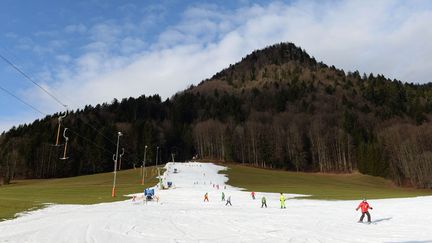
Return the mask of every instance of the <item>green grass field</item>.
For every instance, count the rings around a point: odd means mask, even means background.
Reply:
[[[342,174],[302,173],[263,169],[256,168],[238,165],[228,165],[229,169],[220,173],[228,174],[229,179],[228,184],[237,187],[243,188],[249,191],[272,192],[279,192],[299,194],[310,195],[312,199],[327,199],[331,200],[336,199],[346,200],[355,199],[360,199],[364,197],[372,199],[410,197],[432,195],[432,190],[421,190],[410,188],[402,188],[394,186],[390,181],[382,178],[364,175],[358,173],[350,174]]]
[[[148,168],[146,178],[145,185],[141,185],[141,169],[124,170],[117,173],[116,194],[115,198],[111,197],[113,178],[113,173],[105,173],[83,176],[59,179],[22,180],[14,181],[10,185],[0,186],[0,221],[3,220],[13,218],[16,213],[24,211],[43,207],[45,203],[68,204],[91,204],[123,200],[128,199],[122,195],[134,193],[142,192],[144,188],[154,186],[157,182],[155,177],[157,172],[155,168]]]

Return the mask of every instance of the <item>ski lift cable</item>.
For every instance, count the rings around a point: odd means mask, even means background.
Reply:
[[[0,58],[8,64],[14,69],[22,75],[29,81],[31,82],[47,94],[67,110],[68,108],[69,107],[54,95],[40,85],[32,78],[6,57],[0,53]],[[15,98],[19,100],[23,103],[27,105],[38,112],[46,116],[48,115],[44,113],[39,110],[33,106],[24,101],[7,90],[3,88],[1,89],[4,91]],[[110,142],[114,145],[116,145],[116,143],[112,140],[99,131],[99,130],[86,121],[82,120],[83,122],[94,130],[99,134]]]
[[[17,63],[19,62],[24,63],[24,60],[16,55],[11,51],[9,49],[11,48],[9,48],[4,45],[0,43],[0,47],[3,51],[3,55],[13,62]],[[9,55],[8,57],[6,54],[6,53]]]
[[[142,161],[142,158],[137,158],[139,157],[135,154],[131,155],[133,154],[129,154],[129,157],[128,155],[126,152],[123,156],[123,158],[127,159],[129,158],[129,160]]]
[[[55,96],[47,90],[40,85],[32,78],[11,61],[6,57],[0,53],[0,58],[2,59],[22,75],[29,81],[31,82],[46,93],[58,103],[65,108],[68,109],[68,106]],[[87,122],[83,120],[83,124],[84,123],[93,129],[102,136],[113,144],[115,145],[115,142],[110,139],[104,135],[97,129],[91,125]],[[40,114],[46,115],[46,114],[36,109]],[[21,102],[26,103],[22,101],[21,99]],[[28,104],[27,102],[27,105],[32,106]],[[12,95],[12,96],[16,97],[13,95]],[[35,109],[34,106],[33,109]]]
[[[69,128],[68,127],[68,131],[72,132],[74,134],[78,137],[83,138],[81,139],[85,140],[90,143],[94,146],[110,154],[112,154],[112,151],[109,151],[95,143],[90,139],[83,136],[73,130]]]
[[[70,131],[79,137],[80,137],[90,143],[91,143],[98,148],[105,151],[106,152],[111,154],[113,153],[100,146],[94,143],[92,140],[85,137],[81,135],[77,132],[74,131],[69,128],[69,132]],[[81,121],[89,126],[93,129],[103,137],[109,141],[114,145],[117,145],[112,140],[107,137],[97,129],[85,121],[83,120],[81,120]],[[128,153],[131,154],[133,153],[129,153],[127,149],[123,148],[126,153],[125,155],[126,158]],[[137,158],[136,154],[135,156],[132,156],[136,158]]]
[[[86,121],[82,119],[81,120],[81,121],[90,127],[103,137],[108,141],[112,143],[114,145],[116,145],[116,143],[112,140],[106,136],[96,128]]]
[[[21,74],[27,79],[33,83],[41,89],[55,100],[61,105],[67,109],[67,105],[60,101],[60,100],[50,93],[36,82],[28,75],[25,73],[14,64],[8,59],[0,53],[0,58],[2,59],[11,66],[17,71]],[[17,96],[7,89],[1,86],[0,87],[1,90],[19,101],[37,112],[45,116],[49,116],[48,115],[22,99]],[[69,127],[69,131],[70,131],[79,137],[80,137],[88,142],[89,142],[98,148],[103,150],[106,152],[111,154],[111,152],[100,146],[94,143],[89,139],[72,130]],[[115,145],[115,143],[110,139],[103,134],[97,129],[91,125],[87,122],[83,120],[83,122],[105,138],[106,139]]]
[[[4,92],[18,100],[22,103],[26,105],[34,110],[39,113],[45,116],[47,116],[47,114],[46,114],[35,107],[27,102],[23,100],[5,88],[1,86],[0,85],[0,89],[4,91]]]
[[[0,89],[6,93],[19,101],[32,109],[45,116],[47,116],[47,114],[41,111],[35,107],[28,103],[23,100],[5,88],[0,85]],[[92,143],[95,146],[100,149],[101,149],[110,154],[113,153],[94,143],[89,139],[68,128],[69,131],[80,137],[88,142]]]
[[[94,130],[104,138],[112,144],[116,146],[117,145],[116,142],[115,142],[106,136],[96,128],[89,123],[84,120],[81,119],[81,121],[90,127]],[[130,152],[126,149],[124,149],[126,153],[128,153]]]
[[[66,108],[68,106],[62,102],[55,96],[47,90],[40,85],[22,70],[16,65],[10,61],[10,60],[0,53],[0,58],[9,65],[23,76],[29,81],[31,82],[43,91],[52,98],[58,103],[62,106]]]
[[[8,50],[11,48],[8,48],[0,43],[0,48],[3,49],[3,57],[7,59],[16,66],[18,67],[21,66],[16,63],[20,63],[18,62],[24,63],[24,60],[18,56],[14,54],[11,50]],[[27,69],[26,74],[27,76],[31,77],[32,80],[38,80],[35,77],[34,73],[28,71]],[[65,98],[67,102],[61,102],[65,104],[70,103],[74,103],[70,98],[64,95],[61,96],[64,100]],[[4,54],[7,53],[9,54],[9,58],[7,55]],[[22,69],[20,70],[24,72]],[[13,60],[14,58],[15,60],[15,61]],[[1,49],[0,52],[1,54]],[[13,58],[10,57],[12,56]]]
[[[68,106],[63,102],[47,90],[40,85],[32,78],[25,72],[16,65],[6,57],[0,53],[0,58],[2,59],[8,64],[12,67],[22,75],[28,80],[38,87],[42,90],[52,98],[58,103],[65,108],[68,109]],[[87,124],[89,126],[106,139],[108,140],[115,145],[116,144],[115,142],[104,135],[97,129],[91,125],[87,122],[83,120],[83,123]],[[13,53],[9,51],[7,52],[11,53],[13,56]],[[1,49],[8,50],[4,48],[3,48]]]

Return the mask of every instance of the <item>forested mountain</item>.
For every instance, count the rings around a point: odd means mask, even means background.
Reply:
[[[432,189],[432,115],[432,84],[410,84],[388,79],[381,75],[350,73],[318,62],[301,49],[290,43],[282,43],[253,52],[240,61],[210,78],[164,101],[158,96],[131,98],[71,112],[63,121],[63,125],[68,128],[69,144],[69,160],[59,160],[64,148],[52,146],[55,141],[58,114],[12,129],[0,136],[0,151],[1,173],[6,184],[12,177],[38,178],[61,177],[109,171],[113,169],[112,155],[115,150],[116,132],[121,131],[125,134],[120,140],[125,152],[123,159],[123,168],[131,168],[134,163],[138,166],[142,163],[145,145],[149,146],[147,152],[147,165],[155,163],[156,146],[160,147],[160,160],[164,162],[171,159],[171,153],[175,154],[177,160],[189,160],[195,155],[202,159],[247,163],[256,166],[300,171],[346,173],[358,170],[363,173],[391,178],[397,184]]]

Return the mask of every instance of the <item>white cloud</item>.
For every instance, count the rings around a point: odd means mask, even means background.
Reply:
[[[389,77],[411,82],[431,82],[432,30],[432,7],[429,1],[384,1],[332,1],[324,3],[320,1],[299,1],[288,4],[277,2],[266,5],[253,5],[235,10],[224,10],[212,5],[202,7],[196,6],[187,10],[178,24],[169,27],[159,35],[156,42],[148,43],[139,37],[141,23],[127,23],[127,30],[123,30],[121,24],[103,22],[89,28],[67,26],[65,31],[88,31],[92,37],[91,42],[82,47],[87,52],[74,59],[70,59],[67,66],[61,66],[53,72],[55,82],[49,87],[62,97],[70,97],[75,107],[111,101],[112,99],[133,96],[159,94],[164,98],[168,97],[192,84],[195,84],[237,61],[250,52],[278,42],[292,42],[306,50],[309,54],[326,63],[350,71],[357,70],[368,73],[381,73]],[[54,108],[50,111],[57,111],[58,107]]]
[[[7,32],[9,33],[5,33],[4,36],[11,39],[15,39],[19,37],[18,36],[17,34],[12,32]]]
[[[59,54],[61,55],[56,55],[55,57],[58,61],[62,62],[67,63],[71,61],[71,56],[63,54]]]
[[[120,45],[120,49],[123,55],[129,54],[133,54],[133,52],[139,51],[143,49],[144,48],[146,43],[141,39],[137,38],[129,37],[125,37],[127,38],[122,39]]]
[[[69,25],[65,27],[65,32],[68,33],[73,33],[71,34],[76,33],[83,34],[87,31],[87,27],[83,24],[72,24],[74,25]]]
[[[59,33],[56,31],[37,31],[39,32],[35,32],[34,35],[36,37],[54,37],[58,36]]]
[[[114,24],[106,23],[101,23],[92,27],[89,31],[93,40],[96,41],[107,43],[111,43],[116,41],[122,32],[121,26],[118,26]]]
[[[19,49],[24,50],[28,50],[32,49],[33,45],[34,47],[34,42],[31,38],[25,37],[23,38],[18,39],[16,46]]]

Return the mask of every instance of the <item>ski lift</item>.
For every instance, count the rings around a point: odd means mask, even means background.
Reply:
[[[66,157],[67,151],[68,139],[70,139],[66,136],[66,132],[68,128],[65,128],[63,134],[63,136],[65,140],[64,153],[62,158],[59,159],[64,160],[68,159],[68,157]]]
[[[61,128],[61,123],[62,119],[64,119],[67,115],[68,111],[66,108],[66,111],[64,115],[63,116],[59,116],[58,119],[58,126],[57,135],[56,142],[54,146],[59,147],[57,146],[61,146],[59,144],[59,140]]]
[[[120,154],[119,169],[118,168],[119,172],[121,169],[122,161],[122,157],[124,154],[124,148],[122,148],[122,153]]]

